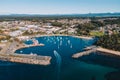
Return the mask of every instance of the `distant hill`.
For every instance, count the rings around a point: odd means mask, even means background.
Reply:
[[[33,16],[42,17],[120,17],[120,13],[90,13],[86,14],[52,14],[48,15],[50,14],[47,15],[35,14],[14,14],[4,15],[0,15],[0,17],[3,16],[8,16],[11,17],[9,16],[16,17],[25,17],[30,16],[28,17],[32,16],[35,17]]]

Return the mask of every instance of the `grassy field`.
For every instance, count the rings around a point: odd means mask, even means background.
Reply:
[[[97,31],[91,31],[90,34],[92,36],[103,36],[105,34],[103,32]]]

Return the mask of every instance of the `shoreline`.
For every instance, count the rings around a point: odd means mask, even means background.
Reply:
[[[18,63],[32,64],[39,65],[44,65],[44,66],[52,64],[50,63],[52,62],[50,62],[52,58],[51,56],[45,56],[33,54],[19,54],[14,52],[17,50],[23,48],[29,47],[40,46],[44,46],[44,44],[32,45],[28,46],[23,43],[22,44],[15,41],[10,43],[9,44],[11,45],[6,45],[7,48],[5,48],[1,51],[0,52],[0,60],[2,61],[6,61]],[[14,44],[14,47],[11,48],[11,46],[13,46]]]
[[[32,45],[27,45],[23,43],[19,45],[20,46],[16,48],[13,50],[14,54],[16,50],[27,48],[40,46],[44,46],[44,44]]]
[[[100,47],[98,47],[97,50],[98,52],[102,52],[106,54],[111,55],[119,56],[120,58],[120,51],[116,51],[104,48]]]
[[[50,63],[51,57],[49,56],[42,56],[38,55],[40,56],[36,55],[32,55],[22,54],[0,54],[0,60],[5,61],[13,62],[18,63],[32,64],[37,65],[42,65],[46,66],[52,64]]]
[[[115,55],[115,56],[120,56],[120,52],[119,51],[114,51],[114,50],[106,49],[101,47],[95,47],[95,48],[91,48],[90,50],[92,51],[87,50],[86,52],[84,51],[83,52],[77,53],[72,56],[74,58],[74,55],[77,58],[81,57],[81,56],[88,55],[91,53],[96,51],[96,52],[101,52],[102,55],[103,53],[107,55],[108,54],[108,55]],[[10,50],[10,52],[12,52],[12,55],[14,55],[15,54],[16,55],[17,53],[15,53],[16,50],[23,49],[23,48],[35,47],[35,46],[44,46],[44,44],[38,44],[38,45],[27,45],[23,43],[21,45],[20,43],[16,42],[16,44],[14,44],[15,45],[15,48],[11,49],[8,48],[6,51],[8,50],[9,51]],[[88,39],[89,40],[89,39],[94,39],[94,37],[88,37],[88,36],[73,36],[73,35],[60,35],[60,34],[57,34],[57,35],[39,35],[39,36],[38,35],[33,37],[33,36],[30,36],[31,38],[36,38],[36,37],[44,37],[44,36],[71,36],[71,37],[80,38],[80,39]],[[5,53],[5,55],[10,55],[11,53],[7,54]],[[47,57],[49,57],[50,59],[49,60],[51,60],[51,58],[48,56]],[[23,55],[26,55],[26,54],[23,54]],[[31,54],[28,54],[28,56]],[[31,56],[34,56],[34,55],[31,55]],[[36,56],[39,56],[39,55],[36,55]],[[46,56],[43,56],[43,57],[46,57]],[[12,43],[9,43],[12,44]],[[1,51],[0,52],[1,53]],[[81,53],[83,53],[81,54]],[[18,46],[17,46],[18,45]],[[94,49],[94,50],[93,50]],[[5,51],[5,50],[4,50]],[[41,56],[41,55],[40,55]],[[1,56],[0,57],[1,57]],[[23,63],[24,63],[24,62]]]
[[[52,36],[69,36],[77,38],[85,39],[89,39],[87,40],[95,38],[92,36],[81,36],[71,35],[59,34],[49,34],[51,35],[39,35],[33,36],[29,36],[30,38],[29,39],[33,38],[44,37],[45,36],[45,37],[49,36],[47,37]]]
[[[74,37],[83,39],[87,39],[88,40],[93,39],[93,37],[87,36],[71,36]]]
[[[96,52],[97,55],[97,52],[101,52],[98,54],[104,54],[109,56],[113,56],[120,57],[120,52],[118,51],[116,51],[104,48],[100,47],[94,47],[96,48],[92,48],[88,50],[77,53],[73,54],[72,57],[73,58],[80,58],[80,57],[88,55],[94,52]]]
[[[93,37],[85,36],[79,36],[67,35],[63,35],[58,34],[54,35],[39,35],[32,37],[34,36],[30,36],[30,38],[28,39],[35,38],[44,37],[44,36],[46,37],[49,36],[47,37],[52,36],[70,36],[76,38],[85,39],[89,40],[93,39]],[[38,46],[44,46],[44,44],[40,45],[42,44],[34,45],[27,45],[23,43],[18,45],[20,46],[18,47],[17,47],[12,51],[15,52],[17,50],[25,48],[33,47]]]
[[[44,37],[44,36],[71,36],[71,37],[75,37],[75,38],[81,38],[81,39],[93,39],[93,37],[86,37],[86,36],[60,35],[60,34],[57,34],[57,35],[37,35],[37,36],[30,36],[30,38]],[[13,54],[18,54],[14,52],[19,49],[22,49],[23,48],[35,47],[35,46],[44,46],[44,44],[41,45],[41,44],[38,44],[38,45],[27,45],[23,43],[22,44],[19,43],[19,46],[16,46],[16,48],[15,49],[13,49]],[[48,56],[43,56],[44,57],[50,58],[48,59],[47,63],[48,65],[50,64],[51,57]],[[44,63],[42,63],[42,66],[43,64],[46,64],[45,60]],[[34,55],[28,54],[28,57],[29,55],[34,56]],[[26,54],[22,54],[22,55],[26,55]],[[39,55],[36,55],[36,56],[39,56]],[[18,60],[17,62],[19,62]],[[28,63],[28,64],[30,64]],[[20,60],[21,61],[21,60]],[[28,62],[28,61],[27,61]],[[23,63],[24,63],[24,62]],[[35,64],[35,63],[34,64]]]

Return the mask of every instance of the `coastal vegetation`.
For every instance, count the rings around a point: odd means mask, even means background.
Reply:
[[[26,31],[22,34],[25,36],[26,35],[33,35],[34,34],[32,30],[28,31]]]
[[[90,23],[86,23],[88,24],[79,24],[77,27],[76,25],[77,29],[77,34],[80,35],[91,35],[89,34],[91,30],[94,30],[95,26]]]
[[[52,22],[51,25],[54,26],[62,27],[63,24],[59,22]]]
[[[99,27],[104,25],[103,24],[103,23],[96,21],[91,21],[91,22],[83,24],[80,24],[76,26],[77,30],[77,34],[80,35],[94,36],[99,36],[104,35],[104,33],[99,31],[98,30]]]
[[[99,37],[104,35],[105,34],[101,31],[91,31],[90,34],[92,36],[98,36]]]
[[[10,40],[11,37],[7,35],[8,36],[0,35],[0,41],[5,40]]]
[[[120,51],[120,34],[114,34],[112,35],[105,35],[100,37],[96,43],[97,46],[101,46],[101,47],[114,50],[119,51]]]

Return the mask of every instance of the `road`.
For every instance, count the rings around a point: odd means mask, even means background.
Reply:
[[[13,52],[16,47],[17,47],[18,43],[15,41],[13,41],[9,46],[5,53],[6,54],[10,54],[15,53]]]

